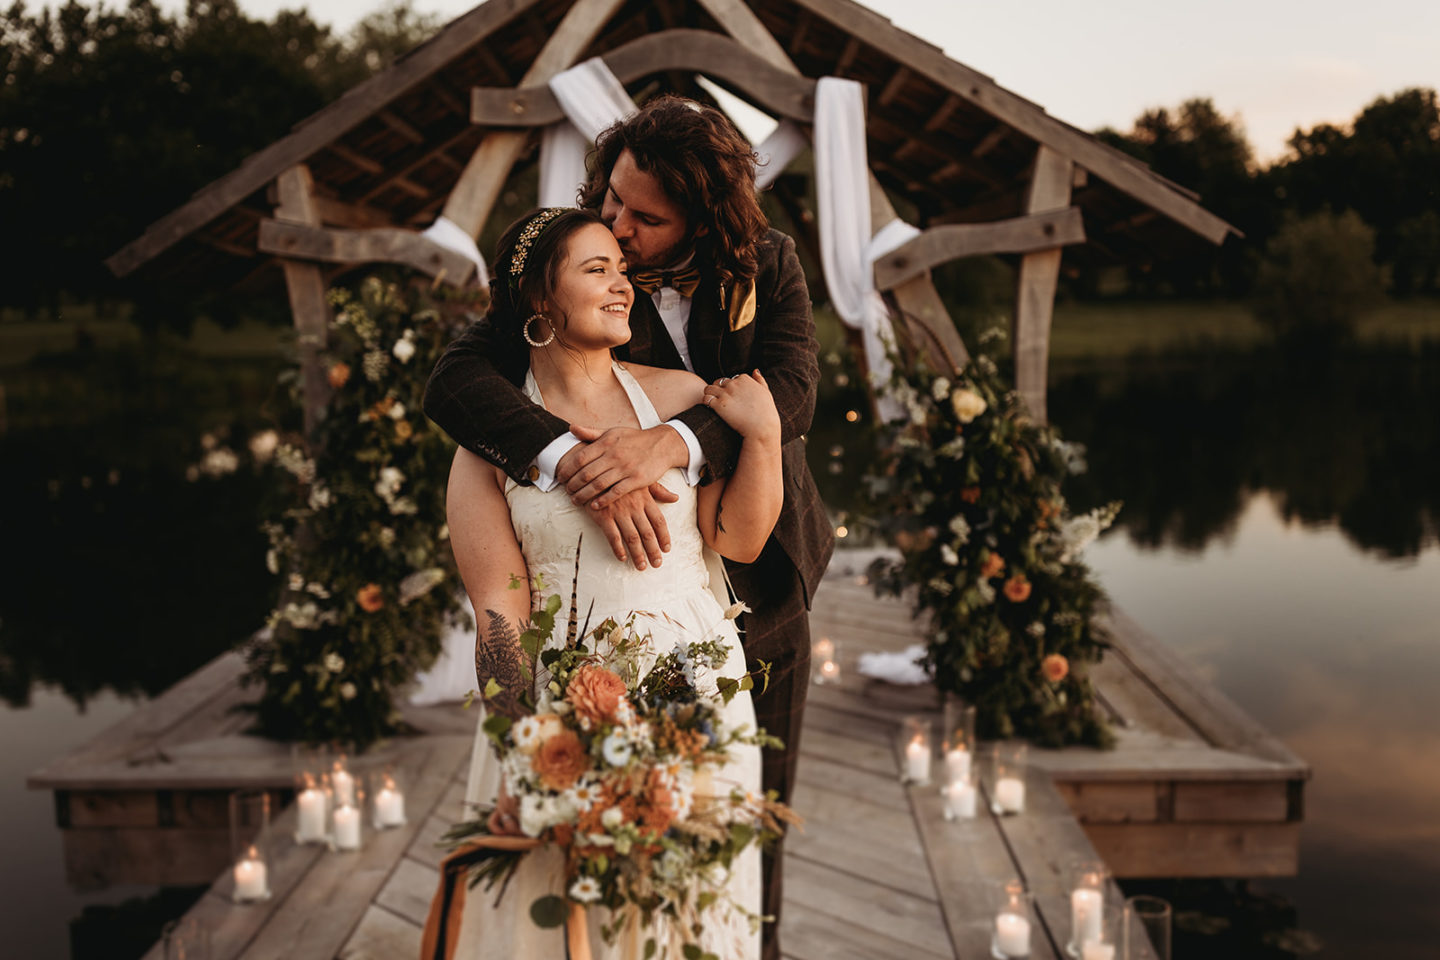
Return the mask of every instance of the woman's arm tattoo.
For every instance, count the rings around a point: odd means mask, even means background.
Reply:
[[[496,696],[487,700],[487,706],[504,715],[514,718],[521,714],[519,698],[524,683],[520,667],[521,650],[518,631],[504,615],[488,609],[484,611],[490,620],[486,631],[478,631],[475,653],[476,675],[481,691],[485,688],[489,679],[493,678],[502,690]]]

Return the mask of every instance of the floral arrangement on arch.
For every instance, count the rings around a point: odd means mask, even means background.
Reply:
[[[439,355],[469,319],[476,295],[387,282],[372,274],[352,289],[336,288],[327,295],[333,311],[323,358],[330,394],[323,419],[309,441],[298,433],[281,436],[270,457],[279,505],[264,529],[270,542],[266,565],[279,579],[277,603],[267,622],[268,636],[249,647],[246,682],[264,687],[255,709],[265,735],[308,742],[347,741],[361,749],[402,729],[394,698],[416,673],[433,663],[446,631],[468,621],[445,525],[445,491],[454,444],[421,413],[424,384]],[[301,402],[299,366],[285,375],[297,411]]]
[[[495,677],[488,677],[479,698],[496,709],[483,721],[509,792],[518,803],[521,843],[504,836],[496,846],[487,815],[455,825],[447,835],[474,884],[504,890],[521,860],[537,847],[554,846],[564,854],[565,890],[520,905],[538,926],[582,925],[575,918],[588,906],[604,906],[615,912],[600,932],[613,945],[628,926],[647,957],[717,959],[696,943],[703,929],[719,919],[719,939],[739,943],[759,929],[761,919],[730,899],[726,886],[732,866],[744,850],[770,845],[797,816],[771,796],[754,795],[723,776],[733,745],[784,746],[763,731],[729,726],[721,710],[736,694],[753,688],[756,674],[720,675],[732,649],[715,632],[659,655],[644,622],[665,615],[639,612],[576,629],[578,611],[572,605],[565,644],[551,644],[560,595],[540,599],[545,584],[534,580],[535,610],[519,637],[504,619],[491,613],[490,633],[495,649],[523,649],[516,689],[506,690]],[[723,616],[732,620],[747,608],[737,602]],[[719,906],[731,907],[728,920],[720,920]]]
[[[975,705],[978,735],[990,738],[1022,736],[1047,746],[1072,744],[1109,745],[1112,735],[1097,712],[1087,668],[1100,660],[1107,639],[1095,619],[1106,599],[1081,558],[1082,549],[1114,521],[1119,502],[1076,516],[1071,513],[1061,490],[1064,477],[1084,470],[1083,449],[1063,442],[1052,427],[1030,420],[1017,394],[1003,381],[986,345],[1004,334],[992,329],[981,336],[981,351],[952,378],[917,364],[904,374],[898,361],[887,389],[905,413],[888,425],[888,443],[867,478],[876,525],[887,541],[900,549],[900,559],[877,559],[868,571],[877,591],[900,594],[913,587],[917,615],[929,620],[931,633],[923,664],[939,689]]]

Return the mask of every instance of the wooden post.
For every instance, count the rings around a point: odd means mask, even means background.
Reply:
[[[907,316],[923,323],[924,330],[915,331],[917,344],[938,340],[956,366],[963,366],[969,357],[953,322],[927,272],[890,291],[901,323],[907,323]],[[778,42],[743,0],[700,0],[701,4],[733,38],[779,69],[798,76],[800,72]],[[893,207],[872,171],[870,175],[870,193],[872,230],[882,227],[896,217]]]
[[[442,214],[477,239],[496,202],[513,166],[524,149],[529,135],[526,131],[500,130],[487,134],[461,173],[445,204]],[[615,12],[623,0],[576,0],[520,81],[520,87],[544,82],[571,66]]]
[[[329,314],[322,271],[316,263],[281,258],[293,320],[297,330],[301,358],[304,429],[307,438],[313,439],[315,430],[324,415],[330,392],[328,381],[319,357],[326,346]],[[275,219],[315,227],[321,226],[321,218],[315,201],[313,180],[307,167],[302,164],[286,169],[276,180],[279,203],[275,210]]]
[[[1016,309],[1012,324],[1012,340],[1017,391],[1033,417],[1042,423],[1047,420],[1046,399],[1049,337],[1063,248],[1057,248],[1027,254],[1022,258],[1018,281]],[[1069,206],[1074,173],[1072,160],[1041,144],[1037,151],[1025,202],[1025,213],[1030,214],[1063,209]]]

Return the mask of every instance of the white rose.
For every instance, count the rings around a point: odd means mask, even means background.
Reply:
[[[406,407],[401,403],[396,401],[389,410],[389,416],[394,420],[402,420],[406,415]]]
[[[627,737],[619,731],[615,731],[607,736],[602,746],[602,754],[606,762],[614,767],[622,767],[627,764],[632,754],[632,747]]]
[[[988,404],[980,395],[971,390],[962,388],[953,392],[950,397],[953,409],[958,419],[963,423],[969,423],[986,411]]]
[[[938,402],[944,400],[949,394],[951,385],[949,380],[944,377],[938,377],[932,384],[932,396]]]
[[[414,344],[408,339],[401,339],[396,342],[392,350],[393,354],[398,361],[403,364],[408,362],[414,355],[416,351]]]
[[[620,808],[615,806],[611,806],[601,813],[601,823],[607,829],[613,830],[618,827],[623,823],[624,815]]]
[[[942,561],[946,564],[952,566],[958,565],[959,561],[959,557],[955,549],[948,544],[942,544],[940,550]]]

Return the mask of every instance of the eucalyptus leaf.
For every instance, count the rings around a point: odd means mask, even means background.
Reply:
[[[568,912],[565,902],[560,896],[548,895],[539,898],[533,902],[530,908],[530,915],[533,922],[542,929],[551,929],[563,926]]]

